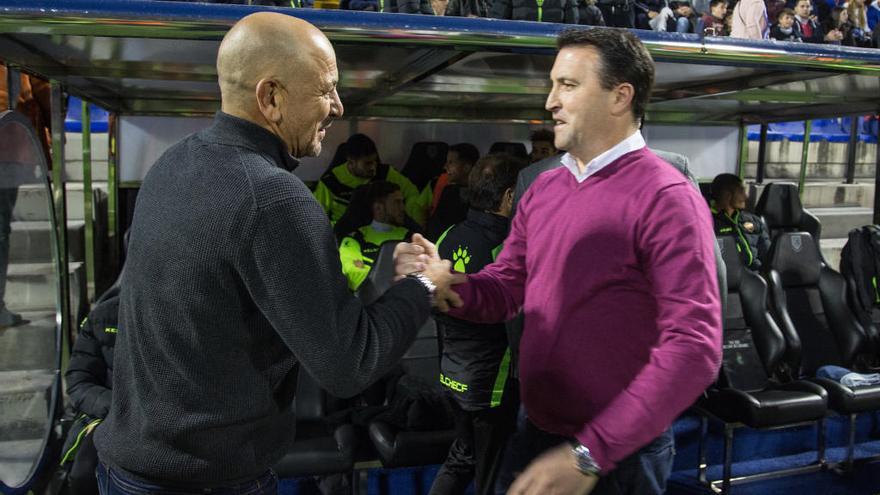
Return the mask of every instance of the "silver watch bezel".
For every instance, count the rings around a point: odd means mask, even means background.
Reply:
[[[583,474],[599,476],[601,469],[594,459],[589,448],[581,444],[578,444],[572,448],[573,455],[575,456],[577,467]]]

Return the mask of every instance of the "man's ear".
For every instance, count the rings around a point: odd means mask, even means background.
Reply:
[[[622,83],[613,89],[612,93],[613,97],[612,106],[612,114],[618,116],[623,115],[631,111],[635,90],[631,83]]]
[[[256,86],[256,94],[258,106],[260,112],[268,122],[276,124],[281,121],[282,116],[280,108],[281,104],[281,93],[279,84],[273,79],[261,79]]]

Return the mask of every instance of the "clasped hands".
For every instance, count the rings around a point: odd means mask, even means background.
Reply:
[[[466,279],[465,274],[452,272],[450,261],[440,259],[435,245],[419,234],[414,234],[410,243],[402,242],[397,245],[394,252],[396,278],[400,279],[409,274],[419,272],[428,277],[435,286],[434,303],[437,309],[443,312],[449,311],[450,307],[459,307],[463,304],[460,296],[451,289],[452,285],[463,283]]]

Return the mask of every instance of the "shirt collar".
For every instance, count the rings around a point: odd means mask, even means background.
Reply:
[[[644,148],[646,144],[640,131],[637,130],[631,135],[616,145],[597,156],[587,164],[583,173],[579,169],[576,158],[568,152],[562,157],[561,162],[574,176],[578,183],[582,182],[605,167],[618,159],[625,154]]]
[[[299,160],[290,155],[284,142],[277,136],[253,122],[218,111],[215,115],[213,124],[207,131],[207,136],[218,143],[239,146],[267,155],[280,167],[291,172],[299,165]]]
[[[389,232],[395,229],[396,227],[392,225],[374,220],[373,220],[369,226],[374,230],[380,232]]]

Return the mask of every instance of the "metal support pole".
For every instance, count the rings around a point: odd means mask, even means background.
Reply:
[[[847,157],[845,177],[845,184],[854,184],[855,172],[856,150],[858,142],[858,122],[859,116],[851,116],[849,141],[847,151]]]
[[[739,128],[739,132],[738,157],[736,174],[742,179],[745,179],[746,168],[749,153],[748,142],[748,126],[745,122],[741,122]]]
[[[724,439],[724,449],[723,472],[721,493],[726,495],[730,493],[731,488],[732,466],[733,443],[734,435],[734,427],[729,424],[725,424]]]
[[[95,299],[95,246],[92,186],[91,139],[91,128],[89,103],[85,100],[81,101],[81,128],[83,168],[83,206],[85,226],[85,253],[87,297],[90,302]]]
[[[700,418],[700,437],[698,455],[698,481],[704,485],[708,485],[706,474],[707,469],[706,450],[706,445],[708,433],[708,419],[705,415]]]
[[[818,420],[817,425],[817,462],[820,466],[824,466],[826,464],[825,451],[826,447],[825,428],[824,418]]]
[[[760,129],[760,137],[757,161],[756,179],[755,184],[763,184],[765,174],[766,162],[766,148],[768,127],[768,123],[762,123]]]
[[[878,142],[876,146],[875,167],[875,188],[874,203],[873,224],[880,224],[880,122],[878,122]]]
[[[803,199],[805,188],[805,183],[808,161],[810,139],[812,127],[812,120],[806,120],[804,124],[804,132],[802,150],[798,188],[800,198]]]
[[[60,82],[54,80],[49,83],[51,88],[50,95],[52,146],[52,191],[55,213],[55,226],[57,234],[59,253],[58,263],[59,267],[61,305],[61,316],[60,320],[62,357],[61,368],[62,373],[66,370],[70,352],[72,326],[70,322],[70,296],[68,258],[66,196],[64,177],[65,162],[64,157],[64,96]]]
[[[856,422],[857,414],[850,414],[849,419],[849,426],[848,437],[847,454],[844,466],[844,471],[852,471],[854,460],[854,450],[856,427]]]
[[[114,272],[112,273],[117,273],[121,263],[121,238],[118,231],[118,208],[119,186],[117,164],[118,113],[111,113],[108,118],[108,144],[109,148],[108,153],[108,234],[110,250],[109,255],[109,259]]]
[[[7,77],[8,99],[8,110],[15,110],[21,89],[21,79],[20,72],[11,66],[7,66]],[[7,110],[5,109],[0,109],[1,110]]]

